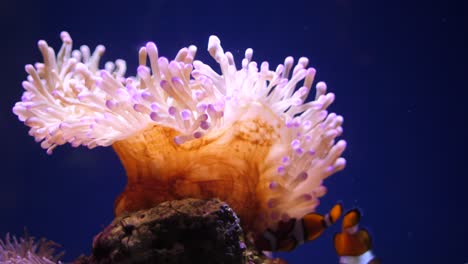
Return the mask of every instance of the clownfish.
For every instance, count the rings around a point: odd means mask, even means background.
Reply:
[[[361,216],[360,210],[354,209],[349,211],[344,215],[341,233],[336,233],[333,240],[336,252],[340,257],[339,264],[377,264],[381,262],[373,255],[371,250],[372,246],[372,240],[367,230],[358,226]]]
[[[299,219],[292,218],[287,221],[279,221],[277,228],[273,231],[272,229],[268,229],[256,238],[255,239],[255,244],[258,249],[265,251],[290,251],[294,249],[298,246],[308,241],[314,240],[322,234],[324,230],[334,223],[341,217],[343,210],[342,205],[338,203],[331,209],[329,213],[325,215],[321,215],[317,213],[312,213],[306,214],[303,218]]]

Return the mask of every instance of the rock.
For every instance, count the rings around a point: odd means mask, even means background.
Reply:
[[[165,202],[147,210],[143,210],[116,218],[113,222],[94,238],[93,244],[92,255],[88,257],[81,257],[74,262],[75,264],[140,263],[202,263],[206,264],[213,263],[237,264],[242,263],[286,263],[279,260],[272,260],[257,251],[245,240],[239,219],[228,205],[216,199],[206,200],[190,199]]]

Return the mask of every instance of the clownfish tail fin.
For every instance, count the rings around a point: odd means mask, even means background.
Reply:
[[[317,213],[311,213],[304,216],[302,220],[304,227],[304,233],[305,241],[309,241],[315,239],[322,234],[324,230],[334,223],[341,217],[342,213],[342,204],[338,203],[333,206],[329,213],[325,215],[321,215]]]
[[[359,224],[361,217],[361,213],[359,209],[356,208],[349,211],[344,215],[342,228],[344,229],[342,230],[356,226]]]
[[[332,208],[329,213],[325,215],[323,220],[324,222],[324,226],[327,227],[328,227],[336,222],[341,216],[343,212],[343,208],[341,203],[336,203]]]

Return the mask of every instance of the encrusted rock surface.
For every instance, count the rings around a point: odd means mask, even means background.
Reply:
[[[270,260],[253,248],[245,241],[243,232],[239,224],[239,220],[235,214],[228,205],[216,199],[208,200],[186,199],[161,203],[157,206],[147,210],[143,210],[116,218],[113,222],[94,238],[92,255],[88,257],[82,257],[75,261],[74,264],[95,263],[105,264],[112,263],[222,263],[228,264],[249,263],[286,263],[280,260]]]

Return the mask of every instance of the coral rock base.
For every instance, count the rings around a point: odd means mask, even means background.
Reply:
[[[208,200],[187,199],[165,202],[151,209],[143,210],[116,218],[113,222],[94,238],[92,255],[88,257],[82,257],[75,261],[74,264],[115,263],[222,263],[228,264],[247,263],[285,263],[284,261],[269,259],[251,247],[245,242],[243,232],[239,224],[239,220],[235,214],[228,205],[216,199]]]

